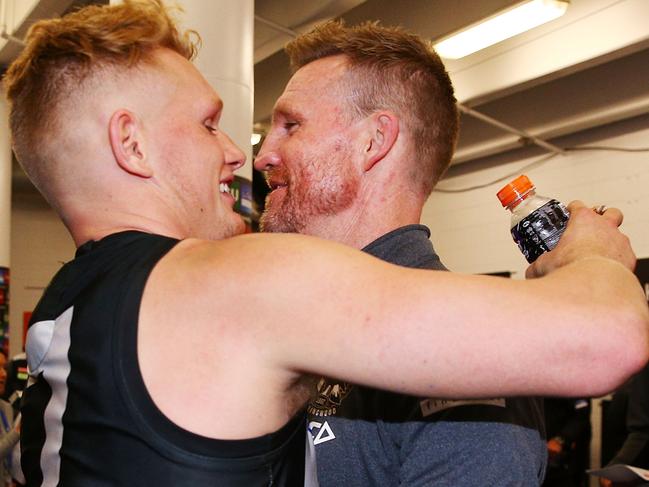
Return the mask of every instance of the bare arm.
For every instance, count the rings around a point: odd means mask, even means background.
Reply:
[[[574,217],[562,246],[539,262],[545,266],[540,278],[521,282],[487,277],[400,269],[340,248],[327,260],[312,261],[310,251],[269,252],[269,268],[261,277],[254,300],[266,309],[270,332],[283,338],[271,359],[294,371],[323,374],[356,382],[423,395],[458,397],[509,394],[592,395],[608,392],[642,366],[647,357],[647,309],[642,291],[630,269],[636,263],[627,238],[616,229],[622,215],[615,210],[602,217],[577,203],[570,206]],[[601,356],[616,356],[622,361],[618,366],[602,361]],[[275,267],[281,268],[283,273],[272,272]],[[257,311],[251,308],[250,321]],[[330,346],[322,347],[323,338]]]
[[[220,424],[187,419],[185,400],[181,402],[185,427],[222,437],[240,437],[242,424],[247,426],[244,436],[271,430],[283,424],[292,413],[284,396],[302,373],[315,373],[393,390],[440,397],[466,397],[526,394],[591,395],[609,391],[644,364],[648,353],[648,314],[642,291],[630,270],[621,262],[635,262],[628,242],[611,221],[575,210],[563,244],[542,262],[546,267],[538,279],[520,281],[398,268],[341,245],[297,235],[248,235],[220,242],[184,241],[155,268],[145,292],[140,325],[140,359],[147,386],[163,410],[173,417],[177,398],[200,386],[205,402],[222,413]],[[156,366],[172,354],[189,357],[175,380]],[[598,239],[608,242],[606,254],[593,242]],[[601,361],[602,356],[618,356],[614,364]],[[177,384],[176,393],[169,393],[169,383]]]
[[[371,261],[359,263],[350,276],[343,279],[313,271],[313,280],[306,286],[272,293],[276,304],[266,302],[268,317],[275,327],[265,329],[284,338],[272,351],[280,366],[296,371],[322,374],[372,386],[437,397],[466,397],[525,394],[562,395],[595,395],[608,392],[641,366],[647,354],[646,313],[641,292],[634,275],[620,264],[603,258],[593,257],[571,263],[540,279],[525,281],[504,280],[490,277],[401,269]],[[283,286],[269,276],[272,282],[261,287],[267,290]],[[615,356],[621,360],[618,364],[602,361],[601,356]],[[318,316],[310,309],[297,309],[317,302]],[[331,284],[323,291],[317,283],[322,279]],[[291,302],[291,311],[286,310],[282,302]],[[263,302],[269,295],[255,298]]]

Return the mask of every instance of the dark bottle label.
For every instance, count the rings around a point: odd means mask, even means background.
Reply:
[[[551,250],[556,246],[569,218],[569,214],[563,205],[556,200],[553,199],[548,202],[528,215],[512,228],[511,231],[513,238],[529,263],[533,262],[541,255],[545,252]]]

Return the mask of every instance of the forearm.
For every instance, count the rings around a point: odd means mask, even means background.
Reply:
[[[525,282],[493,279],[487,282],[473,281],[463,283],[463,294],[449,292],[441,301],[447,310],[441,318],[455,328],[437,335],[439,340],[444,340],[450,353],[447,360],[461,360],[454,369],[466,377],[455,376],[456,384],[467,389],[455,391],[457,395],[471,394],[471,388],[486,395],[500,391],[504,394],[591,396],[610,392],[643,366],[649,355],[649,313],[643,293],[634,275],[624,266],[610,259],[592,257],[575,261],[540,279],[529,280]],[[600,357],[616,357],[615,362],[603,361]]]
[[[611,390],[641,366],[647,355],[647,313],[637,305],[641,291],[633,275],[623,267],[607,259],[584,259],[558,270],[543,278],[524,281],[426,271],[404,271],[390,268],[382,277],[373,278],[370,269],[364,270],[363,298],[372,302],[369,313],[357,301],[347,307],[344,348],[330,349],[324,358],[308,352],[307,372],[319,371],[354,382],[421,395],[456,398],[482,396],[532,394],[584,396]],[[283,358],[311,350],[288,341]],[[335,342],[334,322],[338,313],[334,308],[328,310],[330,339]],[[600,359],[611,354],[622,357],[622,362],[614,365]],[[286,334],[303,340],[297,329]],[[326,299],[337,300],[330,291]],[[351,292],[340,285],[340,292]],[[298,356],[298,361],[306,361],[307,357]]]
[[[579,396],[579,390],[570,391],[570,383],[583,387],[582,396],[597,396],[611,391],[643,367],[649,357],[649,312],[643,292],[634,274],[626,267],[614,260],[600,257],[589,257],[576,260],[539,280],[530,280],[529,284],[539,284],[542,293],[555,293],[554,305],[537,309],[539,316],[545,319],[548,330],[559,331],[555,338],[554,351],[548,350],[549,355],[542,365],[548,372],[565,378],[566,393]],[[602,357],[615,357],[614,361],[602,360]]]

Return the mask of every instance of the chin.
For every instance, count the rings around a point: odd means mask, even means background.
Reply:
[[[219,218],[212,219],[213,224],[206,226],[207,220],[204,220],[199,231],[192,235],[195,238],[214,241],[224,239],[245,233],[246,227],[242,218],[236,213],[233,212],[228,215],[223,215]]]
[[[239,218],[234,230],[232,236],[240,235],[246,233],[246,225],[243,219]]]
[[[244,221],[239,214],[234,213],[230,219],[224,224],[223,228],[223,232],[220,238],[227,238],[242,234],[246,232],[246,226]]]
[[[260,227],[262,232],[269,233],[300,233],[299,228],[292,222],[285,219],[285,215],[279,216],[272,214],[265,214],[260,221]]]

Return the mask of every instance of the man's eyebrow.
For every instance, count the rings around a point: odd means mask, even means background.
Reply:
[[[297,119],[301,119],[301,114],[286,104],[279,101],[275,106],[273,110],[272,117],[273,122],[278,117],[284,118]]]
[[[215,118],[219,117],[223,110],[224,106],[223,102],[220,98],[216,97],[211,97],[208,99],[203,99],[203,101],[199,103],[197,108],[200,112],[200,115],[205,118]]]

